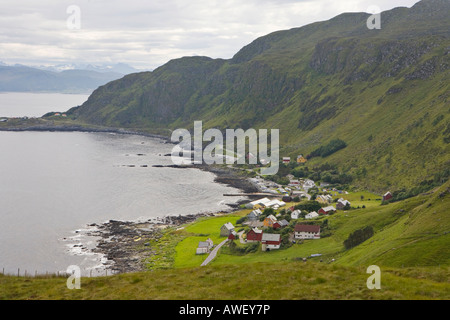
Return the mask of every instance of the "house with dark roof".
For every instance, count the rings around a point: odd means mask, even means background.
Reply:
[[[320,227],[319,225],[315,225],[297,224],[294,229],[294,235],[295,239],[320,239]]]

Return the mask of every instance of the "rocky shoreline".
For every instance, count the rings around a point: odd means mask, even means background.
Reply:
[[[146,270],[143,260],[153,254],[152,248],[147,245],[150,240],[157,240],[162,237],[163,230],[168,227],[175,227],[192,222],[201,217],[214,216],[218,214],[217,212],[202,213],[174,216],[159,217],[145,221],[123,221],[111,220],[102,224],[92,224],[88,227],[94,227],[94,231],[89,231],[86,235],[100,238],[92,252],[103,255],[107,260],[103,265],[113,273],[122,273],[142,271]],[[239,189],[246,193],[257,191],[256,187],[246,179],[237,175],[232,168],[220,168],[203,165],[197,165],[193,167],[216,174],[215,182]],[[240,205],[247,202],[247,200],[242,200],[227,205],[231,208],[229,209],[220,213],[231,213],[239,209]]]
[[[91,224],[88,226],[94,229],[87,231],[85,235],[100,238],[92,252],[103,255],[108,260],[103,264],[112,274],[145,271],[145,266],[142,260],[155,252],[147,245],[150,240],[157,240],[162,237],[163,228],[172,227],[176,227],[194,221],[200,217],[213,216],[213,213],[201,213],[182,216],[170,216],[163,218],[156,218],[145,221],[125,221],[111,220],[102,224]]]

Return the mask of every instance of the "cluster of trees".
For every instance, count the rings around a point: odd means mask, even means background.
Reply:
[[[330,141],[327,145],[323,146],[321,146],[310,153],[307,157],[307,159],[309,159],[315,157],[319,157],[319,156],[323,158],[328,156],[336,152],[341,149],[345,148],[347,145],[343,140],[339,139],[335,139]]]
[[[322,206],[320,203],[314,200],[308,200],[310,201],[305,201],[296,205],[294,208],[302,211],[302,215],[304,211],[310,212],[315,211],[319,211]]]
[[[326,163],[316,167],[314,167],[311,169],[304,165],[298,165],[291,169],[290,174],[297,178],[308,178],[314,181],[321,181],[329,183],[335,185],[345,185],[350,184],[353,180],[353,176],[347,173],[342,172],[338,169],[336,165]]]
[[[371,226],[367,226],[362,229],[359,229],[350,234],[348,238],[344,241],[344,245],[346,249],[349,249],[354,247],[358,245],[368,239],[372,237],[374,233],[373,227]]]

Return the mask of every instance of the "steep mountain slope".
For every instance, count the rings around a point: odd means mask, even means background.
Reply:
[[[354,217],[350,221],[355,231],[358,226],[372,225],[376,231],[374,236],[360,245],[345,252],[339,259],[341,264],[363,265],[369,263],[399,267],[406,266],[415,266],[448,265],[450,261],[450,250],[449,246],[450,240],[450,216],[447,211],[450,201],[450,182],[442,186],[422,195],[380,208],[374,208],[363,214]]]
[[[449,97],[450,3],[443,0],[424,0],[409,8],[397,8],[381,14],[382,30],[370,30],[366,27],[367,13],[346,13],[329,20],[290,30],[276,32],[260,38],[243,48],[230,60],[212,59],[205,57],[185,57],[171,61],[152,72],[133,74],[98,88],[81,107],[71,110],[71,119],[86,123],[137,129],[178,128],[192,128],[194,120],[202,120],[205,128],[280,128],[282,155],[308,154],[319,146],[337,138],[344,140],[349,146],[326,158],[315,158],[310,161],[312,165],[328,162],[337,163],[341,169],[354,175],[358,184],[376,191],[392,188],[408,188],[434,176],[449,167],[450,118]]]

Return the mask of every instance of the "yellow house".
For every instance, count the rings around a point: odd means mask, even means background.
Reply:
[[[301,155],[300,154],[297,158],[297,163],[306,163],[307,161],[308,160]]]
[[[268,216],[264,219],[263,224],[266,227],[273,227],[273,224],[278,221],[277,220],[275,216],[271,215]]]

